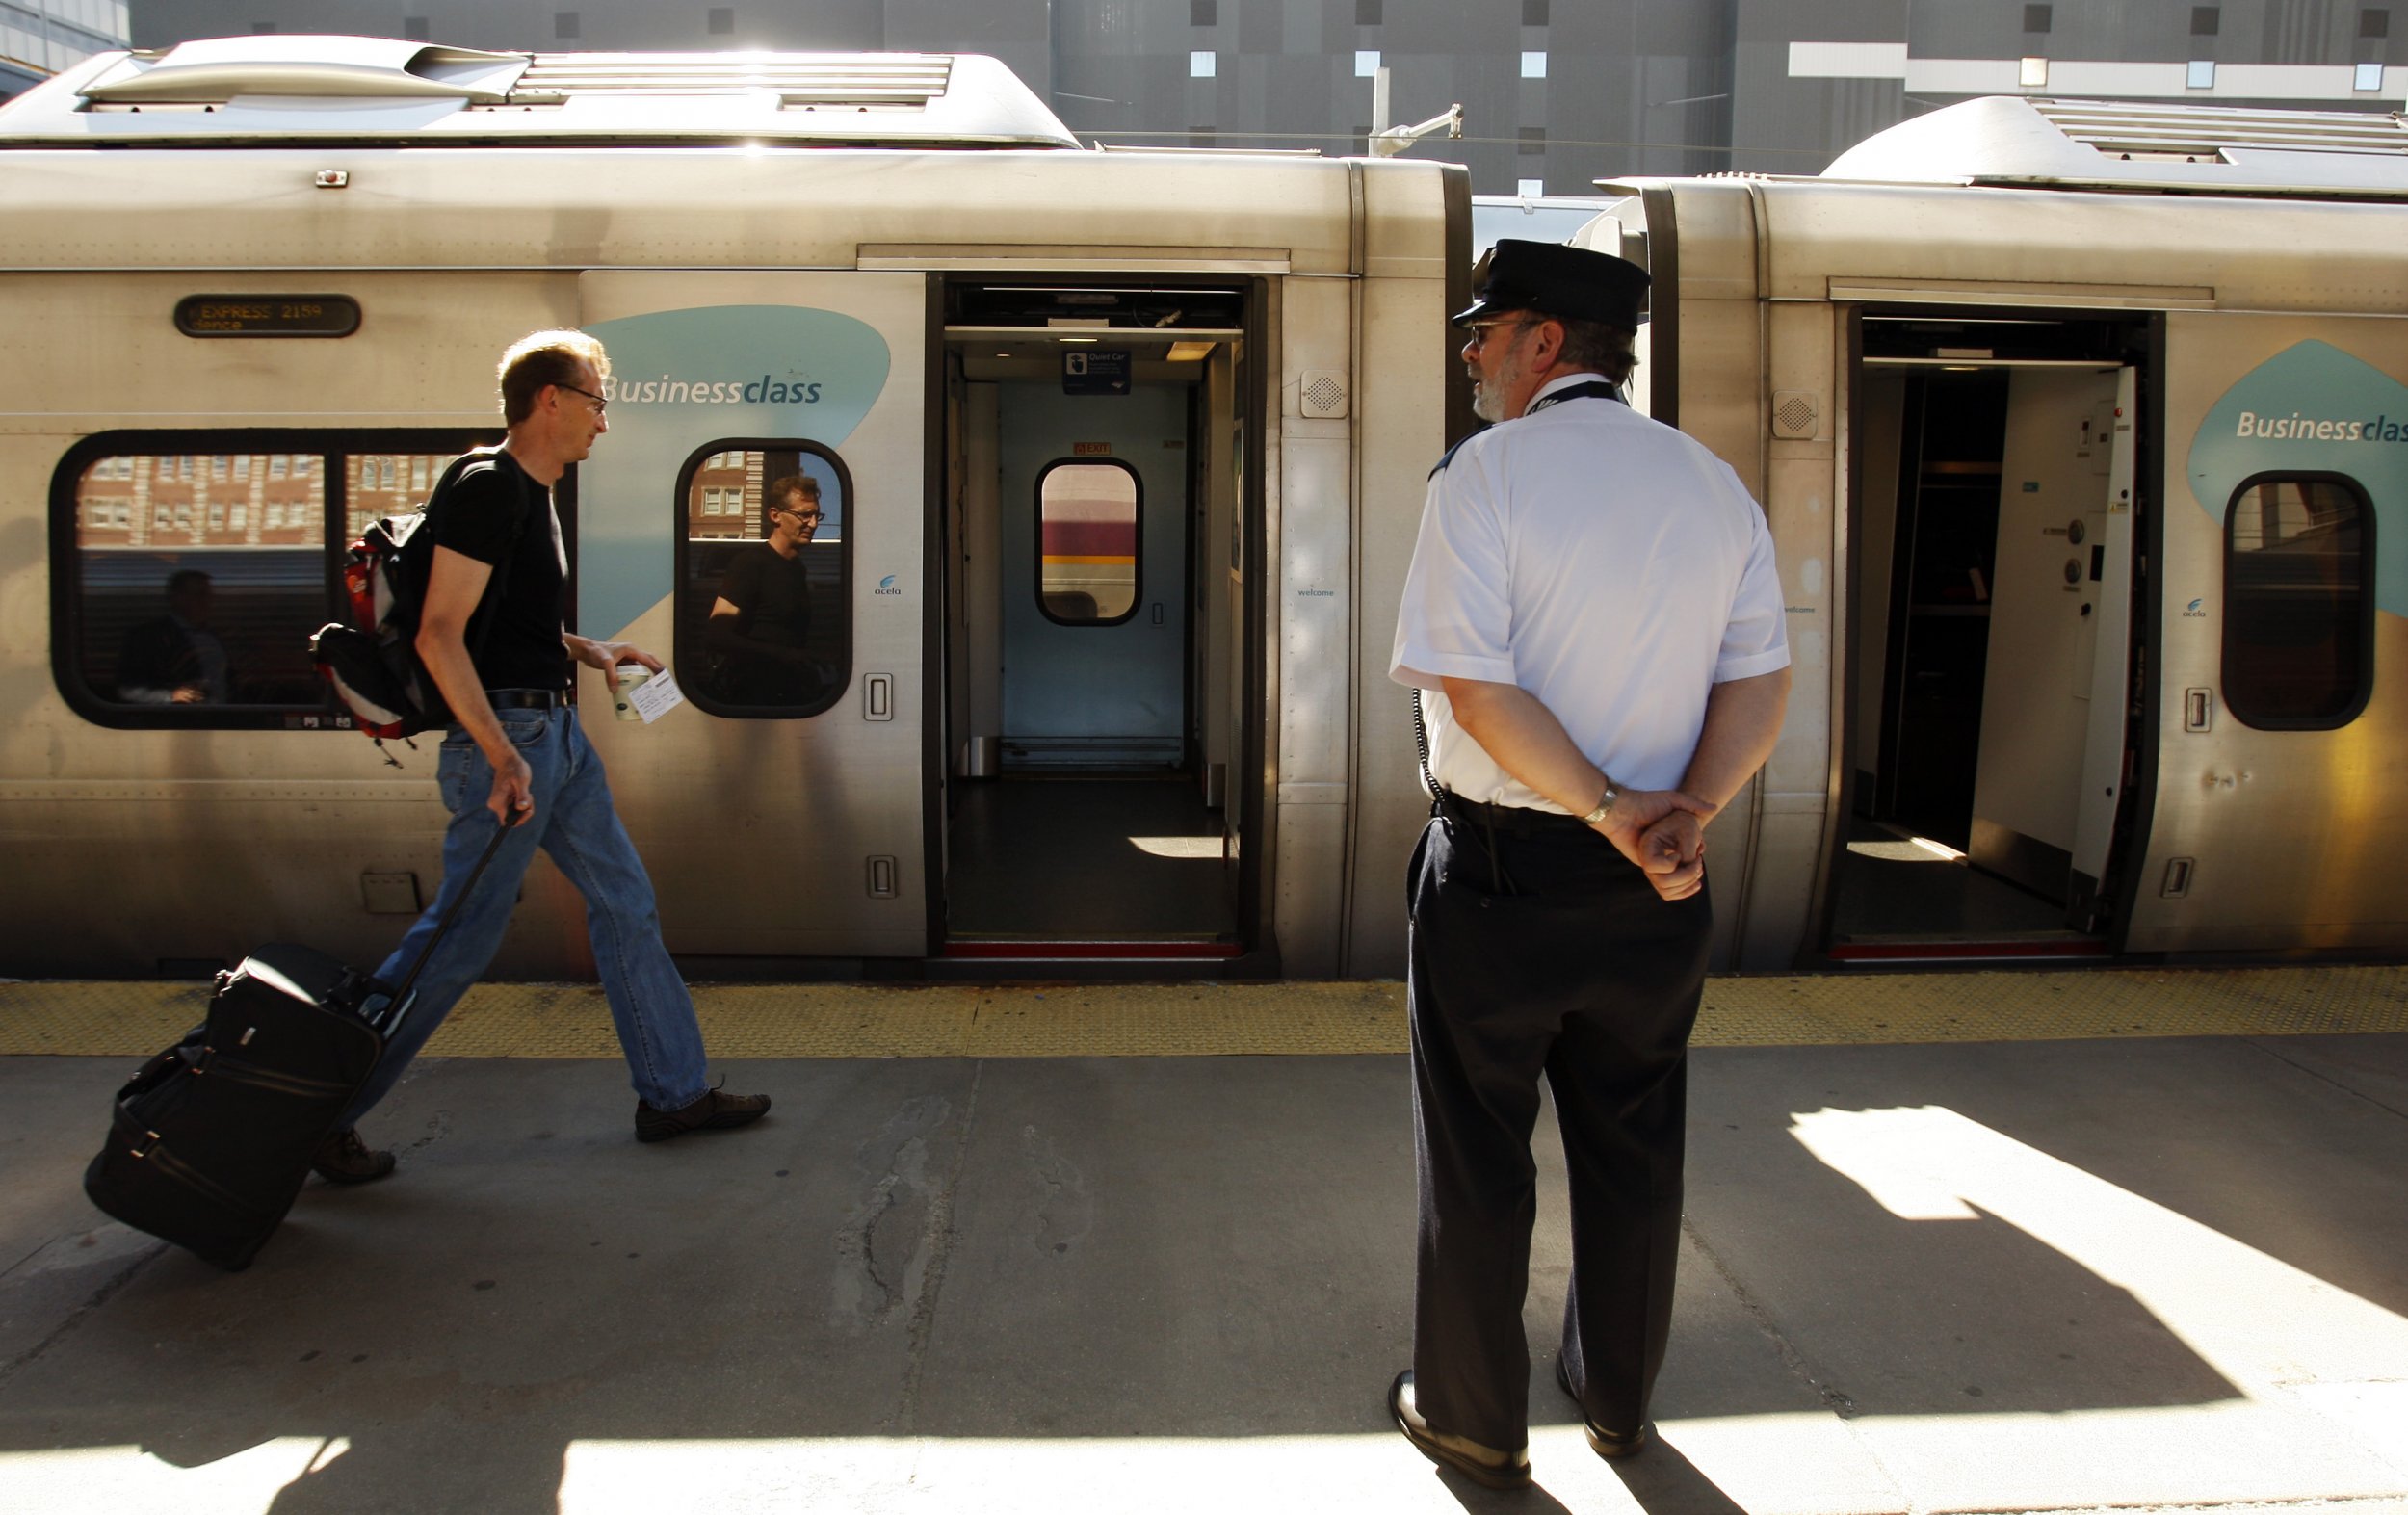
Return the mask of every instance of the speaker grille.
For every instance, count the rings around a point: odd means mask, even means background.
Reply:
[[[1306,417],[1326,419],[1345,416],[1348,401],[1348,390],[1338,375],[1323,371],[1304,373],[1300,392],[1301,413]]]

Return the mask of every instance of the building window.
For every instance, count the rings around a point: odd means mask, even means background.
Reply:
[[[2053,18],[2053,6],[2049,4],[2027,4],[2024,8],[2024,31],[2028,34],[2047,34],[2052,30]]]
[[[1530,27],[1543,27],[1549,24],[1550,0],[1522,0],[1522,25]]]
[[[1197,79],[1209,79],[1217,76],[1217,54],[1210,50],[1192,50],[1190,56],[1190,77]]]
[[[1040,608],[1049,620],[1067,625],[1109,625],[1127,620],[1135,612],[1139,595],[1141,492],[1136,472],[1124,461],[1059,460],[1042,469],[1037,482],[1038,580],[1035,588]]]
[[[1354,55],[1354,75],[1359,78],[1374,78],[1380,65],[1381,53],[1376,50],[1357,50]]]
[[[722,439],[690,457],[671,503],[676,516],[677,567],[672,661],[681,690],[711,715],[741,718],[795,718],[818,715],[833,706],[850,683],[851,568],[848,524],[850,475],[834,452],[807,440],[732,443]],[[746,530],[747,480],[763,480],[757,535]],[[724,476],[717,484],[703,481],[708,472]]]
[[[397,448],[441,460],[465,450],[476,438],[461,432],[288,432],[272,443],[275,481],[232,491],[222,481],[251,475],[249,438],[197,431],[124,431],[92,438],[69,451],[51,477],[52,531],[63,548],[53,559],[51,591],[61,629],[52,643],[53,678],[65,702],[96,725],[129,728],[340,729],[348,722],[308,660],[309,634],[350,612],[337,599],[338,561],[361,516],[389,507],[347,481],[370,478]],[[131,509],[137,490],[149,495],[146,510]],[[217,498],[194,498],[206,485]]]
[[[1374,26],[1382,24],[1383,0],[1355,0],[1355,21],[1358,26]]]
[[[404,19],[403,32],[404,39],[418,40],[431,40],[430,19],[422,16],[410,16]]]
[[[2212,37],[2218,35],[2220,24],[2220,6],[2194,6],[2191,11],[2190,33],[2193,37]]]
[[[708,9],[705,31],[712,36],[732,36],[735,31],[735,13],[733,8],[720,7]]]
[[[555,38],[564,39],[575,39],[581,38],[581,26],[579,13],[572,11],[555,13]]]
[[[1525,198],[1538,198],[1544,196],[1544,180],[1540,178],[1521,178],[1516,181],[1517,187],[1516,194]]]
[[[2249,479],[2234,495],[2227,513],[2222,662],[2223,698],[2238,719],[2261,729],[2332,729],[2355,719],[2370,694],[2373,635],[2373,514],[2358,483],[2340,475],[2317,474]]]
[[[2364,63],[2354,65],[2353,90],[2360,92],[2380,91],[2384,86],[2385,65],[2380,63]]]
[[[2195,60],[2188,63],[2186,68],[2186,88],[2192,90],[2212,90],[2215,85],[2216,64],[2212,61]]]
[[[2369,8],[2360,11],[2358,36],[2363,39],[2382,39],[2388,37],[2389,13],[2387,9]]]
[[[1526,126],[1518,129],[1517,152],[1521,155],[1531,155],[1542,154],[1546,147],[1546,131],[1545,127]]]
[[[1548,55],[1543,51],[1523,51],[1520,56],[1520,73],[1522,78],[1532,80],[1546,79]]]
[[[2019,65],[2019,87],[2027,89],[2039,89],[2047,87],[2049,72],[2049,60],[2044,57],[2028,57],[2021,58]]]
[[[1191,25],[1197,27],[1211,27],[1217,24],[1217,0],[1190,0]]]

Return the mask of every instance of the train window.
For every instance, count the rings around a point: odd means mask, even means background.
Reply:
[[[1037,600],[1047,618],[1065,625],[1112,625],[1128,619],[1138,604],[1140,493],[1136,472],[1122,461],[1060,460],[1042,469],[1037,482]]]
[[[2237,490],[2227,509],[2222,673],[2225,699],[2237,719],[2262,729],[2329,729],[2347,724],[2362,711],[2370,693],[2373,624],[2373,512],[2358,483],[2337,474],[2251,478]]]
[[[92,439],[71,452],[53,477],[53,676],[68,704],[95,723],[119,727],[332,728],[347,724],[309,664],[308,636],[337,613],[337,555],[374,515],[414,508],[423,496],[407,488],[420,467],[435,467],[475,442],[469,434],[412,432],[354,450],[348,436],[301,433],[119,433]]]
[[[698,707],[716,716],[749,718],[795,718],[830,709],[850,683],[851,500],[850,474],[835,454],[811,442],[792,440],[717,440],[694,452],[682,470],[674,498],[678,561],[672,657],[680,687]]]

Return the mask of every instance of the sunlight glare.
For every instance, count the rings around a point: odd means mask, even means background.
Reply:
[[[1217,836],[1133,836],[1128,840],[1140,851],[1153,856],[1179,859],[1201,859],[1219,860],[1224,856],[1223,840]]]

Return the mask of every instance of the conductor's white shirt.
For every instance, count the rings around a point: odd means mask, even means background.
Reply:
[[[1789,665],[1783,599],[1766,518],[1730,468],[1699,443],[1608,398],[1570,398],[1537,408],[1548,395],[1598,378],[1585,374],[1554,380],[1532,397],[1531,411],[1467,438],[1432,475],[1400,614],[1390,673],[1397,682],[1421,688],[1438,782],[1468,800],[1561,812],[1561,808],[1513,779],[1454,721],[1440,680],[1451,677],[1518,685],[1546,705],[1585,756],[1623,787],[1677,788],[1695,750],[1713,684],[1774,672]]]

